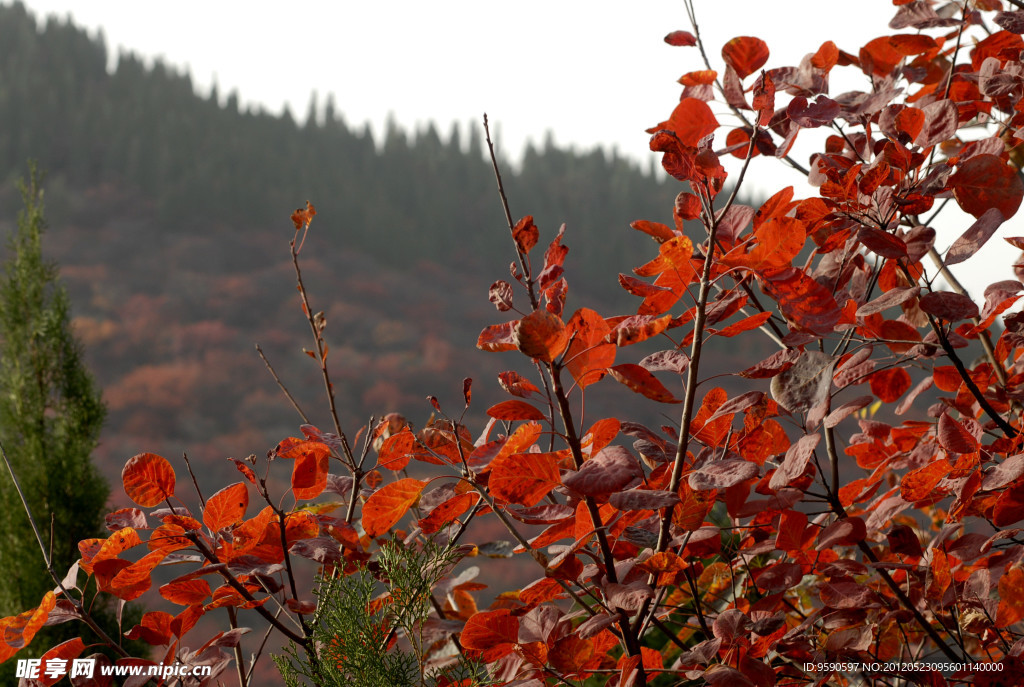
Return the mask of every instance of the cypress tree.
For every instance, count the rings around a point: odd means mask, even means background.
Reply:
[[[70,326],[69,295],[58,280],[57,266],[42,257],[41,238],[45,225],[40,177],[33,167],[28,182],[20,184],[24,207],[18,216],[17,228],[10,238],[0,286],[0,437],[44,539],[49,537],[53,566],[60,576],[81,556],[76,545],[82,539],[107,536],[102,520],[110,488],[91,461],[106,412],[100,393],[82,359],[82,352]],[[0,617],[13,615],[37,606],[47,591],[54,588],[26,514],[5,468],[0,473]],[[78,636],[96,642],[85,625],[73,622],[42,629],[28,651],[18,654],[18,658],[37,656],[56,643]],[[114,638],[119,635],[111,610],[93,606],[94,616]],[[15,684],[12,660],[0,671],[0,683]],[[84,584],[84,575],[79,574],[79,584]]]

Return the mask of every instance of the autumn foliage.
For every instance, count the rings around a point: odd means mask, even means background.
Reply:
[[[314,311],[302,282],[299,254],[315,212],[311,204],[295,212],[292,251],[301,298],[335,424],[328,432],[307,423],[260,460],[235,461],[243,479],[206,498],[200,512],[190,513],[174,495],[187,486],[166,459],[146,452],[127,461],[124,491],[139,507],[109,514],[110,538],[80,543],[82,557],[59,591],[20,616],[4,619],[0,658],[11,658],[43,624],[84,618],[88,610],[76,596],[78,574],[94,575],[100,590],[130,602],[150,589],[155,568],[175,562],[183,573],[157,590],[173,610],[149,612],[127,635],[151,643],[157,659],[230,663],[243,634],[235,618],[273,629],[315,656],[307,629],[316,610],[313,578],[292,562],[311,559],[328,578],[372,568],[381,543],[396,536],[413,549],[429,538],[472,556],[479,550],[463,538],[471,521],[490,518],[506,529],[517,557],[535,560],[536,580],[483,606],[480,585],[457,575],[434,587],[433,629],[442,633],[421,655],[424,683],[452,657],[475,658],[497,684],[699,684],[744,686],[898,684],[1019,685],[1024,647],[1024,449],[1024,316],[1009,310],[1024,294],[1022,265],[987,265],[995,280],[980,293],[970,293],[954,275],[1020,209],[1024,136],[1024,11],[1004,11],[999,0],[936,7],[930,0],[896,0],[889,33],[849,52],[826,40],[796,66],[772,66],[769,46],[755,36],[730,39],[714,62],[702,64],[696,27],[667,34],[666,43],[690,52],[679,105],[647,133],[680,191],[668,223],[639,219],[632,227],[653,240],[651,258],[617,280],[638,301],[635,312],[614,315],[568,308],[567,231],[545,238],[529,215],[515,222],[502,192],[515,256],[509,279],[495,281],[487,297],[501,315],[479,333],[477,348],[507,356],[510,368],[496,380],[509,398],[486,409],[487,423],[471,428],[431,397],[430,420],[418,431],[394,415],[359,431],[355,449],[336,419],[323,315]],[[618,383],[675,420],[657,428],[639,424],[628,407],[617,417],[581,420],[586,398]],[[789,166],[806,176],[805,186],[780,188],[757,208],[736,201],[749,164]],[[732,372],[744,391],[730,395],[704,369],[716,341],[739,336],[765,355]],[[200,616],[230,607],[231,627],[211,638],[190,635]],[[828,84],[840,71],[857,77],[861,89],[831,95]],[[79,640],[50,650],[65,659],[88,651]],[[268,474],[289,473],[286,499]],[[465,409],[473,408],[471,380],[463,382]],[[1024,249],[1024,237],[1007,237],[1014,252]],[[297,622],[284,622],[274,606],[287,609]]]

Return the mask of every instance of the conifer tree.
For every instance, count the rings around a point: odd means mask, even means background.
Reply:
[[[24,206],[9,242],[0,288],[0,438],[34,516],[49,546],[54,569],[61,575],[81,556],[76,545],[80,540],[104,535],[103,518],[109,487],[90,459],[97,445],[105,413],[101,395],[83,361],[81,349],[71,330],[68,293],[58,280],[57,266],[42,257],[41,238],[45,225],[40,177],[33,167],[28,182],[20,185]],[[11,615],[35,607],[46,592],[54,588],[26,514],[6,468],[0,476],[0,615]],[[89,631],[81,623],[74,622],[43,629],[33,643],[44,648]],[[96,619],[114,631],[112,613],[99,610]],[[0,676],[0,683],[13,682],[13,661]]]

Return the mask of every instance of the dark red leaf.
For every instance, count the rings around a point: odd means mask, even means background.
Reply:
[[[587,496],[605,496],[628,488],[643,478],[644,474],[637,459],[625,448],[618,446],[608,446],[587,461],[579,471],[565,475],[561,481],[565,487],[579,494]]]
[[[975,254],[992,236],[1004,221],[1004,215],[995,207],[987,209],[968,230],[955,240],[945,256],[945,262],[947,266],[959,264]]]
[[[943,413],[940,417],[938,422],[937,433],[939,444],[947,451],[951,453],[962,454],[972,453],[978,450],[978,441],[962,424],[953,418],[947,413]]]
[[[959,293],[943,291],[933,291],[922,296],[919,301],[921,309],[928,313],[948,322],[954,322],[978,317],[980,313],[976,304],[967,296]]]
[[[1015,169],[1004,162],[997,156],[989,154],[982,154],[971,158],[960,165],[957,171],[948,179],[948,185],[953,191],[954,196],[962,209],[978,219],[989,210],[995,207],[1007,220],[1016,213],[1024,196],[1024,185]]]
[[[815,128],[828,124],[840,114],[840,107],[837,102],[822,95],[817,97],[815,103],[809,105],[807,99],[802,96],[798,96],[792,99],[787,107],[787,115],[789,119],[804,128]]]
[[[538,387],[521,375],[513,371],[506,371],[498,374],[499,385],[506,391],[515,396],[526,398],[533,393],[539,392]]]
[[[489,299],[496,307],[500,311],[507,311],[513,307],[513,294],[511,286],[508,282],[500,280],[493,283],[489,291]]]
[[[678,47],[686,47],[696,45],[696,37],[691,33],[687,31],[677,30],[666,35],[664,39],[667,44]]]

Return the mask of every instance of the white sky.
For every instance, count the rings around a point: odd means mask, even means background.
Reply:
[[[646,162],[650,157],[645,129],[668,117],[682,89],[675,82],[684,72],[703,68],[696,48],[672,48],[661,39],[673,29],[690,29],[682,0],[520,0],[500,3],[487,0],[290,1],[182,0],[161,3],[132,0],[27,0],[26,5],[38,15],[68,15],[92,33],[101,28],[113,56],[121,47],[189,69],[197,87],[205,93],[215,80],[223,97],[236,88],[243,103],[257,102],[278,113],[286,102],[297,119],[304,119],[311,94],[318,91],[321,105],[330,91],[350,126],[370,121],[378,133],[389,113],[407,127],[434,120],[445,137],[452,122],[480,121],[484,111],[499,127],[504,150],[517,158],[528,138],[540,143],[549,129],[558,143],[588,149],[601,144]],[[883,32],[894,11],[890,0],[865,0],[837,21],[833,3],[816,0],[783,0],[770,3],[752,0],[695,0],[699,21],[713,61],[720,62],[720,45],[734,36],[755,35],[765,39],[773,52],[768,67],[795,64],[827,39],[850,51]]]
[[[682,89],[675,81],[686,72],[704,68],[696,47],[669,47],[662,38],[673,29],[690,29],[682,0],[519,0],[499,3],[488,0],[336,0],[291,0],[287,3],[264,0],[178,0],[158,3],[135,0],[25,0],[34,14],[68,16],[92,33],[102,30],[112,57],[124,48],[189,70],[198,89],[205,94],[216,81],[222,97],[236,89],[243,104],[258,103],[276,113],[287,103],[296,119],[303,121],[312,92],[317,91],[321,107],[330,92],[350,127],[369,121],[378,134],[390,113],[406,129],[433,120],[444,137],[453,122],[479,122],[485,111],[497,128],[504,151],[517,159],[527,139],[540,143],[549,130],[557,143],[586,150],[601,145],[648,164],[651,158],[645,129],[668,117]],[[720,47],[733,36],[752,35],[765,39],[772,52],[766,68],[793,65],[828,39],[854,54],[868,40],[888,32],[888,22],[895,12],[891,0],[865,0],[849,5],[826,0],[694,0],[701,31],[714,67],[721,69]],[[750,168],[747,189],[764,194],[792,183],[803,198],[802,177],[773,159],[757,158]],[[953,214],[951,228],[940,232],[938,246],[943,249],[974,220]],[[983,252],[1002,265],[1008,265],[1006,243],[994,238]],[[833,71],[832,93],[868,88],[864,80],[840,80]],[[804,131],[794,153],[803,163],[813,148],[800,149],[815,133]],[[998,231],[1000,236],[1024,234],[1017,216]],[[730,122],[724,106],[717,106],[722,123]],[[997,278],[1013,278],[1008,266]],[[980,301],[981,288],[971,289]]]

